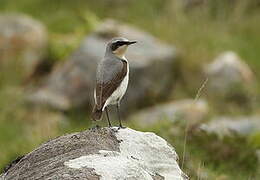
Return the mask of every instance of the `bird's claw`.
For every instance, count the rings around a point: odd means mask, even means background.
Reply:
[[[114,132],[118,132],[118,128],[110,127],[109,128]]]
[[[93,131],[97,130],[101,128],[101,126],[97,125],[94,126],[90,128],[89,129]]]
[[[127,127],[120,125],[119,124],[118,130],[127,128]]]

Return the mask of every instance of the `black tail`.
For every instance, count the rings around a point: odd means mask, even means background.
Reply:
[[[101,119],[102,115],[102,109],[97,109],[96,105],[95,105],[92,111],[92,116],[91,114],[92,120],[96,121]]]

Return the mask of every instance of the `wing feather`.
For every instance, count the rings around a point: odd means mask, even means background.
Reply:
[[[95,88],[96,96],[96,106],[98,110],[102,109],[106,101],[112,94],[117,88],[120,85],[124,78],[127,74],[127,62],[124,60],[119,59],[119,60],[117,63],[113,64],[113,63],[108,66],[102,66],[100,67],[99,72],[100,77],[97,78],[96,85],[96,90]],[[104,69],[104,67],[105,67],[108,69]],[[114,60],[112,61],[116,61],[118,60]]]

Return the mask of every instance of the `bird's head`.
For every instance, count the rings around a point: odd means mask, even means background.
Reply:
[[[123,58],[127,49],[128,46],[137,42],[138,41],[131,41],[125,38],[119,37],[115,38],[114,38],[108,42],[107,47],[107,51],[108,51],[112,53],[118,57],[121,58]]]

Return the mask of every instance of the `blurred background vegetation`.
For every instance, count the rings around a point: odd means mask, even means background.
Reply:
[[[209,63],[223,51],[234,51],[248,64],[254,74],[255,80],[254,94],[249,103],[234,103],[227,99],[214,98],[207,94],[207,90],[202,90],[201,98],[207,98],[210,109],[204,122],[210,121],[211,117],[227,115],[236,117],[240,115],[247,116],[259,114],[260,46],[260,0],[139,0],[49,0],[0,0],[0,13],[20,13],[28,15],[44,24],[48,33],[48,44],[47,51],[43,57],[46,62],[46,74],[50,71],[55,64],[67,58],[80,44],[85,36],[92,32],[104,19],[111,18],[130,24],[149,33],[163,41],[176,47],[180,53],[180,71],[182,79],[176,86],[170,100],[175,100],[195,97],[205,78],[202,72],[205,64]],[[16,63],[1,64],[0,71],[0,169],[18,156],[28,153],[45,141],[65,133],[84,130],[92,126],[87,112],[81,107],[57,114],[48,107],[38,107],[28,104],[24,98],[24,81],[21,74],[22,68]],[[180,164],[185,172],[193,179],[216,179],[220,180],[233,179],[260,179],[260,170],[257,158],[257,153],[260,146],[260,129],[256,132],[250,134],[246,137],[228,137],[220,138],[216,135],[198,136],[197,131],[193,131],[197,124],[187,131],[185,122],[178,121],[173,124],[167,119],[162,118],[160,122],[150,127],[140,127],[132,121],[125,122],[129,127],[146,131],[152,131],[165,138],[174,146],[180,157]],[[176,131],[173,126],[180,129]]]

